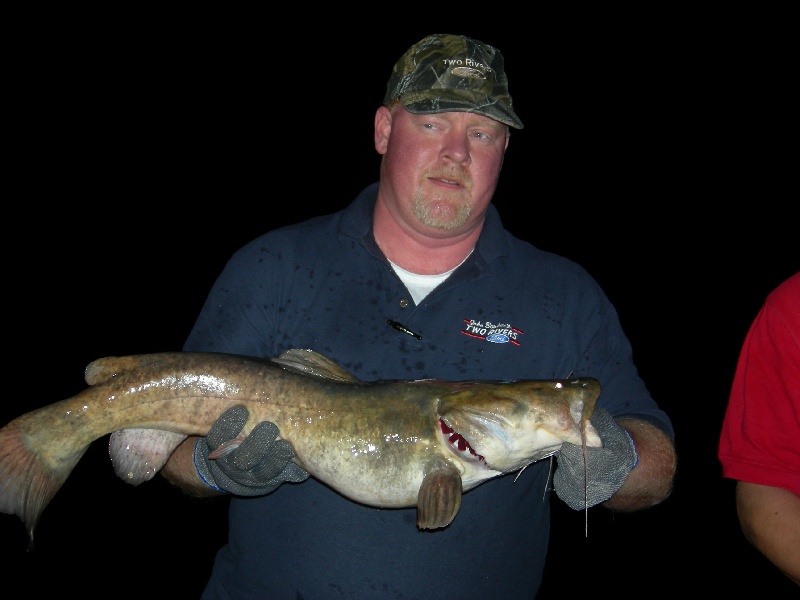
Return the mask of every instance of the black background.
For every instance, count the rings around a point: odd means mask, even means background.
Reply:
[[[796,210],[796,93],[791,82],[782,14],[629,13],[561,14],[540,10],[526,16],[455,7],[426,7],[456,15],[421,17],[403,6],[358,28],[333,25],[347,17],[345,7],[304,15],[135,12],[25,15],[18,22],[3,94],[8,103],[5,232],[6,393],[0,409],[0,423],[83,390],[83,368],[98,356],[179,350],[213,281],[233,251],[263,231],[341,208],[377,177],[378,157],[372,145],[372,120],[393,63],[408,46],[430,33],[464,33],[498,46],[505,56],[515,106],[526,127],[513,133],[495,202],[507,227],[520,237],[585,265],[615,302],[644,380],[676,425],[679,468],[674,494],[648,512],[614,515],[600,508],[589,510],[587,537],[584,516],[555,503],[551,548],[540,598],[627,598],[692,591],[727,594],[755,586],[766,598],[796,597],[797,590],[742,538],[734,513],[733,482],[722,479],[715,451],[735,362],[748,327],[768,292],[800,267]],[[35,596],[76,593],[86,598],[197,597],[208,577],[215,550],[225,539],[225,504],[190,501],[159,478],[134,489],[114,476],[103,439],[94,444],[39,520],[35,551],[26,553],[27,534],[18,518],[0,514],[1,567]]]

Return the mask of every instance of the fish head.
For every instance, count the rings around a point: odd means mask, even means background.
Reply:
[[[471,465],[478,463],[493,471],[505,473],[520,469],[531,463],[554,454],[564,442],[595,447],[602,446],[599,436],[589,421],[600,392],[600,383],[593,377],[556,380],[526,380],[503,382],[462,382],[452,392],[442,396],[438,406],[439,426],[443,442],[464,463]]]

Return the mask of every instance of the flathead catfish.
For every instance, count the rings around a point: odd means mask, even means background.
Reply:
[[[220,414],[233,405],[244,404],[250,414],[239,441],[260,421],[272,421],[297,452],[296,462],[315,477],[352,501],[383,508],[417,507],[419,529],[434,529],[448,526],[459,510],[462,493],[496,476],[521,469],[556,452],[564,442],[600,447],[600,439],[589,421],[601,387],[596,379],[489,381],[397,380],[362,382],[325,356],[310,350],[290,350],[270,360],[228,354],[176,352],[100,358],[86,368],[85,378],[89,387],[74,396],[21,415],[0,429],[0,512],[16,515],[24,521],[31,539],[39,517],[93,441],[111,432],[110,455],[118,475],[135,486],[153,476],[186,435],[204,435]]]

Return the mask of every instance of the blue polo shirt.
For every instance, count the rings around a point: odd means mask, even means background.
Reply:
[[[539,249],[504,230],[495,207],[489,206],[483,231],[472,255],[417,306],[373,239],[371,222],[378,184],[372,184],[342,211],[268,232],[236,251],[217,279],[183,349],[274,357],[289,348],[311,348],[329,357],[362,380],[439,378],[457,380],[547,379],[592,376],[603,384],[599,405],[612,414],[645,418],[673,436],[671,421],[652,399],[633,363],[630,344],[622,330],[615,309],[592,277],[575,262]],[[453,523],[443,530],[421,531],[416,528],[416,509],[380,509],[358,505],[311,478],[300,484],[285,484],[265,497],[230,499],[228,543],[218,551],[204,598],[346,599],[386,598],[409,599],[533,598],[540,584],[549,537],[550,460],[542,460],[517,473],[493,479],[466,493]],[[387,320],[402,324],[413,336],[388,324]]]

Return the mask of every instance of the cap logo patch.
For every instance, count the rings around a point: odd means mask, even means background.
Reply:
[[[451,73],[458,76],[466,78],[481,79],[486,79],[486,76],[481,72],[476,69],[469,67],[456,67],[451,69]]]

